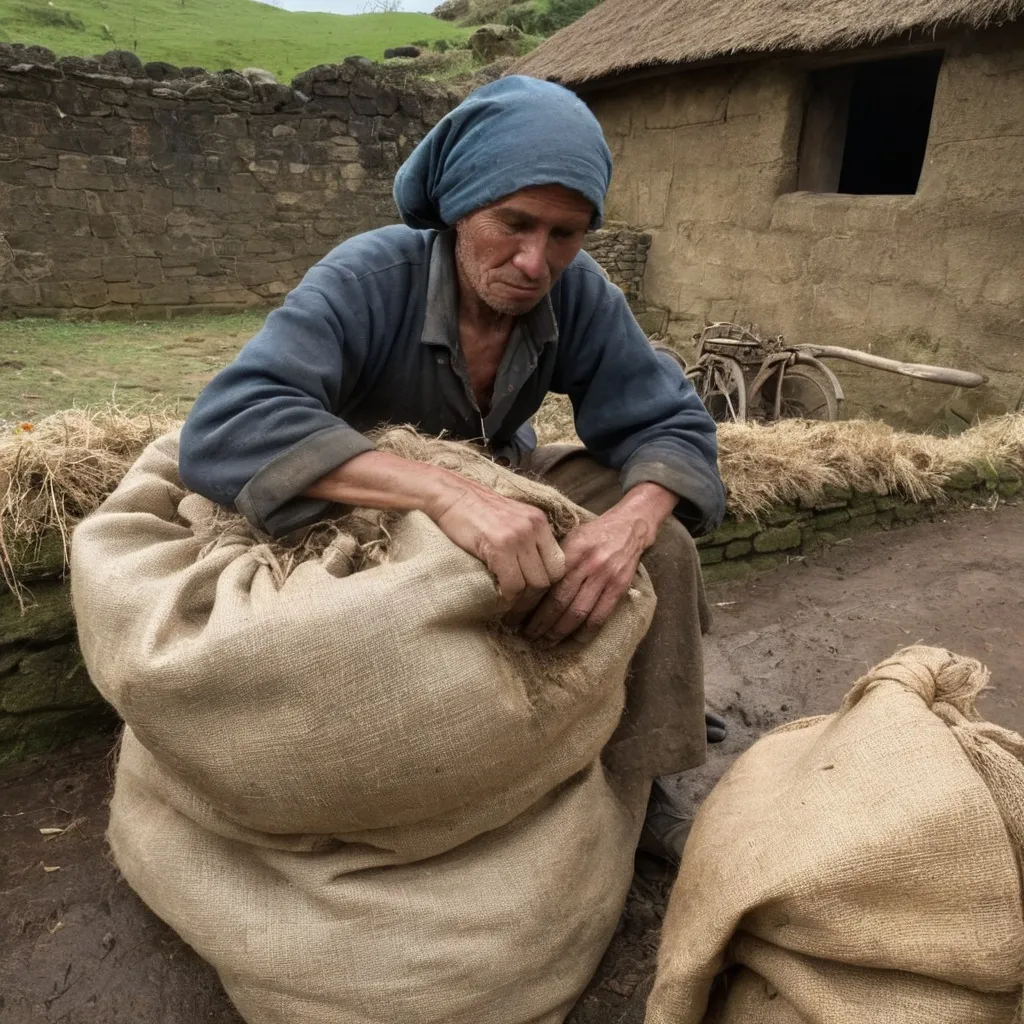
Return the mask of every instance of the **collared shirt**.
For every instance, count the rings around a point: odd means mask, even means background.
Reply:
[[[198,398],[182,430],[179,463],[183,483],[215,501],[235,507],[265,531],[278,536],[310,523],[329,512],[329,502],[301,497],[311,484],[349,459],[374,447],[364,432],[388,424],[412,424],[425,433],[483,442],[512,461],[537,442],[528,422],[550,390],[571,396],[578,434],[598,462],[621,471],[623,490],[647,479],[663,485],[683,498],[677,513],[695,533],[714,528],[724,515],[724,490],[718,476],[715,425],[676,364],[653,350],[630,312],[622,294],[583,251],[559,278],[548,297],[515,323],[496,376],[490,409],[483,416],[477,407],[459,341],[454,232],[419,231],[395,225],[349,239],[316,264],[236,358],[210,382]]]

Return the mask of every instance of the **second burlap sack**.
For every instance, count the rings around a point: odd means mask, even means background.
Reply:
[[[104,506],[76,530],[72,554],[73,594],[82,648],[94,682],[126,720],[108,835],[117,864],[145,901],[218,969],[227,991],[250,1024],[558,1024],[586,984],[614,930],[632,874],[632,855],[644,809],[645,784],[608,778],[599,758],[622,713],[627,665],[653,614],[654,595],[643,573],[593,643],[544,653],[496,627],[497,596],[492,575],[420,513],[343,523],[312,552],[281,549],[183,489],[177,474],[177,437],[169,434],[149,447]],[[545,510],[558,530],[586,515],[552,489],[523,480],[458,446],[424,440],[406,431],[381,439],[381,448],[444,464]]]
[[[989,675],[978,662],[929,647],[905,649],[857,682],[837,714],[794,723],[762,738],[731,767],[702,806],[688,841],[665,921],[655,985],[648,1004],[645,1024],[1006,1024],[1019,1019],[1024,969],[1024,922],[1020,873],[1024,836],[1024,738],[979,719],[973,702]]]

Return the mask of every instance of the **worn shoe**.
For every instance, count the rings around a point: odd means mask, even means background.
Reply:
[[[653,783],[638,849],[662,860],[678,865],[687,834],[692,823],[692,812],[657,778]]]
[[[679,864],[684,843],[692,821],[692,810],[684,805],[672,790],[656,779],[653,784],[638,849],[673,864]],[[722,742],[726,736],[727,728],[725,720],[706,708],[705,717],[707,740],[709,744]]]
[[[712,744],[723,742],[726,737],[727,727],[725,720],[716,714],[706,708],[705,713],[706,737],[707,743]]]

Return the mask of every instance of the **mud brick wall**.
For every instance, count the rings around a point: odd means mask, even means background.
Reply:
[[[683,69],[584,94],[604,128],[616,166],[607,205],[610,216],[650,232],[652,240],[645,301],[671,311],[670,333],[688,355],[691,336],[710,320],[740,320],[796,342],[845,346],[909,361],[955,366],[986,373],[989,384],[963,391],[845,364],[833,364],[847,392],[847,414],[915,430],[942,424],[961,429],[975,418],[1013,410],[1022,395],[1020,354],[1024,345],[1024,155],[1024,19],[981,31],[961,31],[934,46],[944,50],[921,179],[915,195],[854,195],[798,191],[803,117],[812,88],[810,60],[778,56]],[[879,46],[864,57],[880,59],[901,54]]]
[[[644,308],[643,281],[652,236],[615,222],[606,224],[603,228],[588,235],[585,242],[586,250],[607,272],[612,281],[622,289],[632,310],[639,311]]]
[[[104,60],[56,59],[44,49],[0,46],[0,316],[86,314],[104,318],[159,318],[181,311],[227,311],[275,304],[316,260],[344,238],[397,220],[391,194],[394,172],[411,149],[459,98],[456,94],[355,58],[303,72],[290,85],[252,83],[239,74]]]

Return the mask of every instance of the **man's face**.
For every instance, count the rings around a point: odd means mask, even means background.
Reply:
[[[457,223],[456,253],[462,286],[471,288],[484,303],[498,313],[515,316],[524,315],[537,305],[550,290],[558,276],[579,252],[594,211],[589,201],[579,194],[557,184],[526,188],[472,213]]]

